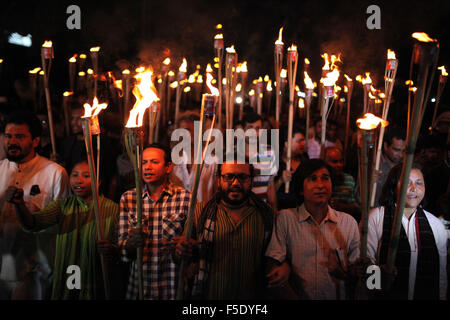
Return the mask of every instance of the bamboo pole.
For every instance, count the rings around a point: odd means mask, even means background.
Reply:
[[[288,67],[289,89],[289,109],[288,132],[288,140],[286,166],[286,170],[291,171],[292,137],[293,126],[294,116],[294,102],[295,86],[297,69],[298,59],[298,55],[297,48],[294,44],[288,50]],[[285,183],[285,193],[289,193],[290,185],[289,181]]]
[[[223,128],[222,127],[222,113],[223,97],[222,74],[223,57],[224,51],[224,45],[223,34],[217,34],[214,39],[214,44],[215,54],[218,59],[218,78],[217,80],[219,93],[218,104],[218,113],[217,111],[219,129]]]
[[[56,147],[54,127],[52,111],[51,103],[51,99],[49,87],[49,76],[51,68],[52,60],[54,57],[52,43],[51,41],[46,41],[41,48],[41,58],[44,81],[45,93],[47,107],[49,126],[50,132],[50,136],[52,148],[52,156],[56,158]]]
[[[141,161],[142,155],[142,137],[143,133],[141,127],[135,128],[126,128],[125,137],[125,145],[129,156],[133,166],[136,186],[136,212],[137,220],[136,227],[138,230],[142,230],[142,181],[141,183],[142,171]],[[139,300],[143,300],[144,296],[143,287],[143,269],[142,265],[143,249],[142,247],[138,247],[136,261],[138,273],[138,294]]]
[[[276,111],[275,116],[276,124],[276,128],[279,128],[280,115],[281,109],[281,79],[280,75],[283,64],[283,52],[284,44],[282,41],[282,36],[283,26],[279,32],[279,37],[275,43],[274,52],[274,62],[276,85]]]
[[[403,211],[405,207],[407,188],[417,140],[427,102],[432,85],[434,74],[436,69],[439,52],[439,43],[432,39],[428,42],[419,41],[414,45],[413,54],[413,60],[411,64],[411,70],[414,64],[419,64],[419,71],[417,85],[417,92],[414,99],[414,104],[410,114],[409,125],[407,135],[407,139],[406,158],[403,163],[400,181],[401,182],[400,191],[397,197],[397,205],[396,205],[392,231],[389,244],[387,260],[387,272],[392,274],[394,269],[402,223]]]
[[[98,186],[96,176],[97,175],[94,166],[93,151],[92,146],[91,119],[92,118],[88,117],[83,119],[83,131],[87,154],[90,173],[91,186],[92,190],[93,200],[93,204],[95,220],[97,235],[97,240],[103,240],[104,238],[102,231],[100,218],[99,211],[99,201]],[[109,300],[110,296],[109,277],[108,267],[107,262],[104,255],[100,253],[100,259],[102,271],[105,294],[106,300]]]
[[[442,72],[439,78],[439,82],[438,87],[435,104],[432,120],[431,125],[432,129],[436,127],[436,120],[437,112],[441,97],[446,83],[448,74],[447,74],[444,66],[441,67],[437,69],[441,69]]]

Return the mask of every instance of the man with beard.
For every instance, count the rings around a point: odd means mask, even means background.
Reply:
[[[187,274],[187,280],[193,280],[192,289],[192,298],[215,300],[255,299],[262,297],[264,290],[264,253],[271,235],[274,215],[272,209],[263,201],[251,191],[254,172],[252,164],[233,161],[228,161],[218,166],[218,191],[211,200],[206,203],[198,203],[194,214],[192,236],[188,242],[183,236],[178,242],[176,252],[178,256],[190,257],[191,261]]]
[[[48,283],[48,277],[51,272],[48,260],[52,259],[53,235],[48,233],[33,235],[23,231],[16,217],[14,206],[5,200],[5,192],[10,185],[24,190],[24,200],[31,212],[43,209],[49,202],[67,197],[69,193],[68,175],[63,167],[37,154],[35,150],[39,145],[42,128],[40,121],[35,115],[25,110],[19,110],[12,113],[6,121],[4,137],[4,146],[7,158],[0,162],[0,232],[2,261],[0,278],[2,282],[1,289],[6,298],[21,299],[40,299],[44,298],[45,287]],[[41,250],[46,251],[45,255]]]

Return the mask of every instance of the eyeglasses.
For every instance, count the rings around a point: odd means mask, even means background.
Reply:
[[[221,176],[225,182],[230,183],[235,182],[233,181],[237,178],[240,183],[243,183],[248,182],[249,178],[250,180],[250,175],[244,174],[224,174],[226,175],[221,175]]]

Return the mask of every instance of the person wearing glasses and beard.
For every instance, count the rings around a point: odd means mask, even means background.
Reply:
[[[185,298],[214,300],[257,299],[263,296],[265,283],[264,278],[265,262],[264,253],[272,232],[274,212],[267,204],[251,191],[254,172],[253,166],[246,160],[245,164],[237,161],[226,161],[218,166],[218,190],[211,200],[205,203],[198,203],[194,213],[192,237],[188,242],[183,235],[178,241],[176,248],[176,253],[179,258],[190,259],[184,280],[188,282]]]

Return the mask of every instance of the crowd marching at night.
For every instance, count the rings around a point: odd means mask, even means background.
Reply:
[[[343,94],[328,105],[330,96],[320,83],[310,104],[300,110],[297,92],[286,83],[283,96],[261,99],[229,92],[228,60],[223,60],[223,77],[227,79],[220,91],[222,102],[214,101],[213,111],[206,109],[204,93],[211,93],[207,86],[178,93],[167,76],[158,81],[157,67],[152,80],[160,103],[149,103],[134,145],[130,143],[125,123],[133,106],[145,102],[146,92],[139,84],[145,81],[132,71],[129,88],[125,88],[125,77],[119,87],[111,72],[94,71],[93,81],[73,81],[71,96],[59,97],[53,92],[46,96],[46,77],[36,89],[27,78],[14,81],[14,92],[5,97],[0,105],[1,134],[0,145],[0,300],[101,300],[105,299],[158,300],[395,300],[447,300],[448,252],[450,233],[450,113],[441,108],[431,124],[428,118],[413,115],[420,99],[411,92],[411,101],[402,98],[392,102],[401,112],[383,119],[390,121],[382,130],[380,125],[368,133],[369,145],[365,150],[361,141],[367,138],[355,121],[369,111],[382,119],[381,106],[356,95],[352,101],[350,123],[345,109],[350,95]],[[85,104],[93,105],[94,96],[108,107],[98,115],[100,133],[86,134]],[[198,135],[214,127],[220,134],[199,144]],[[430,85],[419,75],[416,95],[424,94]],[[226,128],[246,134],[226,141]],[[303,66],[298,66],[297,81],[303,89]],[[409,89],[397,82],[393,92]],[[354,88],[362,93],[362,86],[355,81]],[[377,165],[375,160],[378,146],[381,151]],[[435,62],[429,62],[439,78]],[[416,60],[417,68],[428,61]],[[426,112],[432,112],[434,105],[430,103]],[[292,90],[296,96],[294,101],[289,97]],[[281,112],[276,114],[275,101]]]

